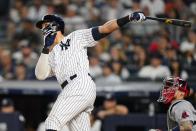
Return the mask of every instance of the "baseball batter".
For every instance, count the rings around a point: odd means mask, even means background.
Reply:
[[[164,104],[168,104],[170,105],[167,113],[167,121],[168,131],[196,131],[196,112],[194,108],[191,103],[183,99],[189,95],[190,90],[186,81],[178,77],[167,77],[163,82],[163,88],[161,91],[160,97],[158,100],[158,102],[163,102]]]
[[[78,30],[73,32],[66,36],[64,36],[64,29],[65,25],[63,20],[59,16],[53,15],[47,15],[41,20],[36,23],[36,27],[40,29],[43,33],[44,39],[44,47],[41,54],[36,66],[35,71],[36,78],[40,80],[45,80],[47,77],[54,76],[56,77],[58,82],[61,86],[63,90],[59,95],[48,117],[45,122],[46,127],[46,131],[56,131],[60,130],[63,126],[67,125],[71,131],[90,131],[90,122],[89,113],[92,111],[94,102],[96,97],[96,89],[95,84],[91,78],[89,74],[89,63],[87,53],[87,48],[96,45],[97,41],[103,38],[131,21],[137,22],[141,22],[145,20],[144,14],[140,12],[135,12],[131,14],[122,18],[109,21],[101,26],[95,27],[88,29]]]

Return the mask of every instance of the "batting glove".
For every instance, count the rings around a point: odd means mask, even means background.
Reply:
[[[146,19],[145,15],[141,12],[133,12],[133,13],[129,15],[130,22],[131,21],[132,21],[136,23],[139,23],[145,21]]]
[[[44,48],[48,48],[53,44],[56,37],[56,33],[51,33],[44,36]]]
[[[56,35],[56,28],[55,30],[56,27],[51,24],[52,25],[49,25],[43,29],[42,30],[44,37],[44,48],[49,48],[54,42]]]

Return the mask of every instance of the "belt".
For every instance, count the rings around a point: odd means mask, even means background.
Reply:
[[[62,89],[68,84],[68,80],[65,80],[61,85]],[[77,74],[75,74],[69,77],[71,81],[72,80],[75,79],[77,76]]]
[[[68,80],[65,80],[61,85],[62,89],[69,83]],[[72,80],[75,79],[77,76],[77,74],[75,74],[69,77],[71,81]],[[88,74],[90,77],[92,76],[88,73]]]

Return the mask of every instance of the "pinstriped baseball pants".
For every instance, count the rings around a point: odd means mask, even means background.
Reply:
[[[48,117],[45,122],[46,128],[47,129],[60,130],[63,126],[67,125],[70,130],[71,131],[90,131],[90,113],[93,109],[94,102],[96,97],[96,88],[95,84],[91,78],[90,76],[80,76],[78,77],[77,77],[68,84],[62,91],[59,95]]]

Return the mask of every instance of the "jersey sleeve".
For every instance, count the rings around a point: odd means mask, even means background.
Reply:
[[[92,28],[88,28],[90,29],[84,29],[75,31],[76,38],[80,43],[83,47],[91,47],[95,46],[98,42],[93,38],[92,32]]]
[[[187,121],[192,121],[193,123],[194,119],[194,109],[192,105],[188,102],[183,102],[181,103],[176,105],[172,112],[173,112],[175,120],[179,125],[180,122]]]
[[[41,54],[35,68],[35,74],[36,78],[40,80],[44,80],[49,77],[52,77],[54,74],[53,75],[52,70],[49,64],[49,56],[50,55],[46,54],[41,53]]]

